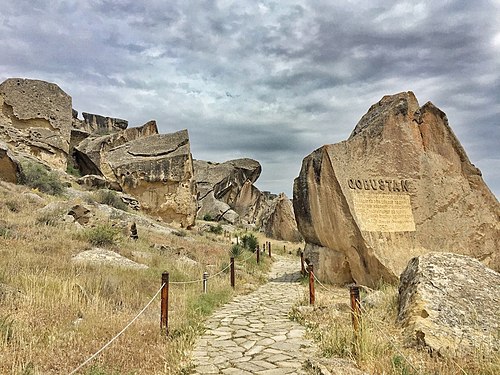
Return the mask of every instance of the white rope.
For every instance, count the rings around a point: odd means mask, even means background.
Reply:
[[[115,336],[99,350],[85,361],[79,366],[68,374],[70,375],[74,374],[82,368],[97,356],[110,345],[134,323],[145,311],[158,295],[162,289],[166,285],[164,283],[142,310]]]

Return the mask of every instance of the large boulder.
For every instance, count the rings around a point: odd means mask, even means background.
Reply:
[[[11,78],[0,84],[0,139],[6,142],[11,149],[21,153],[31,155],[57,169],[65,170],[67,161],[72,123],[72,98],[55,84],[38,80]]]
[[[115,180],[116,177],[108,162],[107,157],[109,152],[129,142],[152,135],[158,134],[157,126],[155,121],[150,121],[140,127],[130,128],[113,134],[95,137],[82,137],[83,139],[74,149],[74,159],[83,175],[100,175],[110,180]]]
[[[411,259],[402,275],[399,288],[399,304],[398,319],[402,324],[409,343],[425,347],[434,352],[451,356],[479,353],[484,355],[498,350],[498,333],[500,329],[500,293],[498,289],[500,282],[500,274],[486,267],[476,259],[451,253],[431,253]]]
[[[485,184],[478,169],[471,164],[464,150],[450,128],[445,114],[430,102],[420,107],[413,93],[405,92],[383,98],[364,115],[347,141],[321,147],[304,159],[299,177],[295,180],[293,204],[299,230],[306,241],[306,256],[313,262],[319,278],[340,283],[356,281],[372,287],[382,280],[395,283],[410,258],[432,251],[449,251],[476,257],[492,268],[498,270],[500,266],[500,207],[498,201]]]
[[[163,221],[180,223],[184,227],[190,227],[194,225],[196,213],[196,187],[193,177],[193,166],[187,129],[171,134],[157,134],[127,142],[121,146],[109,151],[106,156],[108,165],[124,192],[137,198],[143,210],[155,216],[161,217]]]
[[[292,242],[298,242],[302,240],[302,237],[297,229],[297,225],[294,214],[292,202],[290,200],[283,192],[279,196],[272,201],[263,221],[262,229],[267,237]]]
[[[78,119],[78,113],[73,109],[73,127],[91,134],[102,135],[118,132],[124,130],[128,127],[128,121],[121,119],[83,112],[82,111],[83,121]]]
[[[195,179],[197,184],[198,196],[198,217],[201,218],[207,214],[213,218],[221,217],[226,218],[231,217],[229,221],[233,222],[236,220],[235,211],[238,215],[243,214],[252,209],[248,205],[256,202],[248,202],[246,207],[240,192],[243,190],[248,191],[253,185],[260,175],[261,171],[260,163],[252,159],[245,158],[227,161],[223,163],[216,163],[200,160],[194,160]],[[249,195],[245,193],[245,200]]]

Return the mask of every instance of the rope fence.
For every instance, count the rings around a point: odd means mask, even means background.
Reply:
[[[75,374],[94,359],[107,348],[117,339],[142,315],[158,296],[161,292],[161,307],[160,328],[165,331],[165,334],[168,335],[168,303],[169,285],[183,285],[199,283],[203,283],[203,292],[207,293],[207,281],[220,275],[230,269],[230,279],[231,287],[235,288],[235,257],[230,257],[230,264],[218,272],[210,276],[205,271],[202,279],[183,281],[169,281],[169,273],[165,271],[162,275],[162,282],[161,286],[150,300],[142,309],[126,326],[104,345],[77,367],[68,374],[71,375]],[[257,249],[247,257],[239,261],[244,263],[257,254],[257,259],[260,252],[259,249]],[[271,246],[269,242],[269,256],[271,256]]]

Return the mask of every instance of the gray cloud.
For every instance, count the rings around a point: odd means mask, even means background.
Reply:
[[[447,113],[451,125],[474,163],[482,169],[484,177],[498,197],[500,190],[499,104],[500,38],[498,1],[401,1],[394,3],[379,0],[367,2],[295,1],[204,1],[196,2],[152,0],[147,2],[127,0],[55,1],[0,0],[0,51],[0,80],[14,76],[36,78],[56,82],[73,97],[74,107],[78,110],[125,118],[134,126],[155,118],[163,132],[189,128],[194,158],[221,161],[238,157],[253,157],[263,164],[263,173],[258,183],[260,188],[277,192],[283,190],[290,195],[293,179],[298,173],[303,157],[321,145],[344,140],[370,106],[384,95],[412,89],[423,103],[430,100]]]

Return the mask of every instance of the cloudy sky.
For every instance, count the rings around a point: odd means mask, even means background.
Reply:
[[[482,170],[485,179],[498,198],[500,190],[500,0],[450,1],[317,0],[305,1],[276,1],[96,0],[82,1],[0,0],[0,81],[10,77],[34,78],[55,82],[72,97],[75,110],[128,119],[131,127],[155,118],[162,133],[189,128],[193,158],[220,161],[242,157],[254,158],[262,164],[263,172],[257,184],[261,190],[282,191],[291,196],[293,178],[298,175],[302,159],[321,145],[346,139],[361,116],[384,95],[412,90],[422,105],[429,100],[447,113],[450,124],[466,150],[472,162]]]

